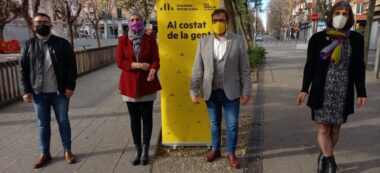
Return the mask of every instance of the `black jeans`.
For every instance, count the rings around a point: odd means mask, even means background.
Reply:
[[[152,117],[153,105],[153,101],[148,101],[146,102],[127,102],[127,105],[130,116],[130,123],[133,139],[135,145],[141,145],[141,119],[143,122],[143,143],[147,145],[150,145],[150,141],[152,132],[153,122]]]

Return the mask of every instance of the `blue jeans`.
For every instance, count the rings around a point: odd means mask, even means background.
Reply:
[[[59,130],[63,146],[65,152],[71,151],[71,131],[70,124],[68,116],[69,104],[69,100],[65,96],[59,95],[56,93],[43,93],[41,94],[33,94],[32,98],[34,107],[38,121],[39,134],[40,142],[40,149],[42,154],[50,154],[50,148],[51,128],[50,124],[51,118],[50,113],[51,115],[51,107],[53,108],[59,128]]]
[[[235,154],[237,140],[238,132],[238,123],[240,104],[240,99],[230,100],[227,98],[223,90],[218,89],[212,92],[210,99],[206,102],[208,109],[209,118],[210,118],[212,138],[212,148],[216,150],[220,150],[221,136],[222,109],[223,106],[227,132],[227,152],[230,154]]]

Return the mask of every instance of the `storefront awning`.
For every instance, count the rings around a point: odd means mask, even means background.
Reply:
[[[303,23],[300,28],[301,29],[310,28],[312,26],[312,22],[307,22],[309,23]],[[323,21],[318,21],[318,26],[326,26],[326,23]]]

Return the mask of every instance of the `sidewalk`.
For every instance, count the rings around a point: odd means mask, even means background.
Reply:
[[[36,170],[32,169],[33,164],[39,156],[39,143],[36,120],[33,108],[31,104],[26,104],[20,101],[0,109],[0,172],[14,173],[15,172],[42,172],[51,173],[84,172],[82,173],[95,172],[144,173],[149,172],[150,166],[132,166],[130,162],[134,155],[134,146],[130,129],[130,123],[126,105],[122,101],[117,88],[120,71],[115,65],[111,65],[80,77],[77,81],[77,87],[74,95],[70,103],[70,116],[72,131],[72,149],[77,158],[77,163],[72,165],[67,165],[63,158],[62,148],[56,122],[53,114],[52,117],[52,128],[51,151],[53,158],[53,162],[44,168]],[[161,126],[159,99],[155,102],[154,109],[154,122],[150,155],[152,156],[159,133],[160,126]]]
[[[267,45],[267,58],[262,73],[264,80],[264,98],[262,107],[264,108],[263,115],[264,119],[263,124],[264,127],[263,132],[264,137],[263,146],[263,173],[305,173],[316,172],[317,157],[319,153],[319,149],[316,139],[315,123],[311,120],[310,109],[304,105],[296,107],[295,102],[296,96],[300,90],[303,74],[303,69],[306,58],[306,50],[297,50],[293,47]],[[380,80],[375,79],[372,71],[367,71],[367,84],[368,104],[362,109],[356,109],[356,113],[350,116],[347,124],[344,124],[341,133],[340,140],[337,144],[335,154],[339,172],[350,173],[356,173],[360,172],[373,173],[380,172],[380,137],[378,133],[380,130],[380,117],[378,116],[380,104],[380,94],[378,91],[380,84]]]

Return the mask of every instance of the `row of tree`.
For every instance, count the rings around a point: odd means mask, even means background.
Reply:
[[[116,5],[121,8],[127,10],[138,10],[147,18],[154,9],[155,1],[149,0],[50,0],[54,12],[54,16],[61,22],[67,25],[66,29],[72,45],[74,47],[74,40],[76,29],[83,24],[84,18],[79,16],[82,12],[90,22],[95,30],[95,37],[97,40],[98,47],[100,47],[99,32],[99,24],[100,20],[104,19],[106,20],[112,18],[111,12],[115,7]],[[31,5],[29,0],[21,0],[17,1],[7,0],[0,0],[0,39],[4,39],[4,33],[5,25],[10,22],[19,17],[24,19],[30,29],[32,28],[32,20],[33,16],[28,12],[31,6],[33,10],[32,14],[36,14],[39,11],[41,0],[33,0]],[[29,31],[32,35],[32,31]]]
[[[95,30],[95,38],[97,38],[97,44],[100,48],[99,33],[98,29],[100,20],[104,19],[106,20],[112,18],[111,13],[115,6],[130,11],[140,11],[144,16],[146,20],[154,9],[156,2],[155,0],[51,0],[55,17],[63,23],[67,25],[66,29],[71,41],[72,45],[74,45],[74,36],[77,29],[79,27],[83,24],[83,19],[79,14],[84,13],[86,17],[90,22]],[[260,25],[262,29],[262,22],[256,17],[261,8],[262,0],[223,0],[230,17],[229,29],[244,36],[247,46],[251,46],[254,41],[254,33]],[[29,8],[32,6],[33,10],[33,14],[37,14],[42,0],[33,0],[31,5],[29,0],[11,1],[13,0],[0,0],[0,39],[4,38],[3,32],[6,24],[19,17],[24,18],[30,29],[32,26],[32,17],[29,12]]]
[[[289,29],[290,31],[290,27],[292,12],[296,5],[296,1],[292,0],[271,0],[271,2],[269,6],[269,14],[268,29],[270,33],[274,36],[278,38],[281,36],[281,32],[283,32],[284,37],[288,36],[286,34]]]
[[[258,33],[257,32],[260,25],[262,29],[262,23],[258,16],[257,17],[258,13],[262,11],[262,0],[224,0],[224,6],[230,17],[229,24],[229,30],[244,36],[245,41],[248,48],[249,48],[253,45],[255,41],[255,37],[254,33]]]
[[[298,3],[302,2],[306,4],[305,0],[296,1],[292,0],[272,0],[270,4],[270,13],[268,26],[273,35],[278,36],[282,35],[279,33],[283,32],[284,37],[286,37],[288,32],[291,28],[290,24],[292,19],[292,13],[297,4]],[[368,61],[368,55],[370,39],[373,19],[374,15],[374,11],[376,0],[370,0],[369,3],[367,15],[367,20],[364,34],[365,44],[365,56],[364,54],[366,65]],[[313,11],[317,12],[319,17],[319,21],[325,21],[333,4],[331,0],[316,0],[313,7]],[[306,9],[309,15],[311,14],[311,9]],[[308,21],[310,21],[310,16],[308,16]],[[347,2],[351,2],[354,0],[350,0]]]

